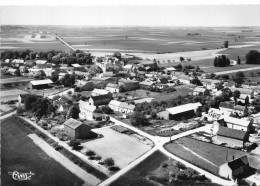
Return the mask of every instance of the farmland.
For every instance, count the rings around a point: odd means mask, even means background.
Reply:
[[[2,184],[5,185],[21,185],[21,181],[20,183],[12,179],[8,172],[12,172],[16,170],[20,172],[28,172],[32,171],[35,175],[31,179],[26,185],[82,185],[83,181],[78,178],[46,154],[37,146],[33,142],[27,135],[31,132],[26,128],[22,125],[19,125],[16,121],[11,118],[9,118],[1,121],[1,142],[2,154],[1,152],[2,162],[1,166]]]
[[[236,150],[204,142],[193,139],[186,137],[184,137],[172,142],[165,145],[165,147],[168,151],[177,156],[191,163],[216,175],[218,175],[218,170],[219,166],[223,164],[228,160],[228,161],[232,160],[233,155],[236,159],[237,158],[247,154],[246,152]]]
[[[122,168],[137,158],[150,149],[152,147],[141,142],[139,142],[135,139],[125,134],[122,134],[113,130],[109,128],[104,128],[102,129],[96,129],[92,131],[96,131],[95,132],[103,135],[103,138],[98,139],[88,142],[81,144],[86,148],[94,151],[104,159],[107,158],[111,157],[115,160],[115,164]]]
[[[171,159],[164,155],[159,151],[156,151],[150,156],[131,170],[126,174],[122,176],[117,180],[110,185],[113,186],[128,186],[132,185],[153,186],[158,185],[158,182],[164,185],[171,186],[178,185],[183,186],[196,185],[205,186],[216,185],[216,184],[205,182],[197,182],[179,181],[175,180],[170,183],[168,181],[171,173],[171,176],[178,173],[180,170],[178,169],[176,164],[177,162]],[[168,166],[163,167],[166,163]]]

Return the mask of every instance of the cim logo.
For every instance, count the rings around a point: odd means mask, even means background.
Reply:
[[[15,172],[8,172],[9,176],[10,174],[14,180],[21,181],[31,180],[31,176],[34,175],[36,175],[30,171],[29,173],[21,173],[17,171],[13,171]]]

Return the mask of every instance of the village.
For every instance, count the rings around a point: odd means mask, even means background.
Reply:
[[[190,59],[180,59],[180,63],[174,63],[143,59],[130,55],[122,55],[118,52],[101,57],[95,57],[78,50],[71,55],[77,56],[79,62],[72,63],[58,54],[52,56],[51,60],[37,54],[33,53],[31,59],[5,59],[1,64],[1,71],[3,75],[8,75],[13,77],[1,80],[1,89],[6,95],[1,101],[1,106],[17,108],[17,117],[33,124],[56,142],[51,144],[57,150],[65,148],[95,168],[109,176],[126,167],[129,163],[159,144],[169,152],[182,159],[206,171],[216,179],[220,178],[227,181],[222,183],[233,183],[243,180],[251,184],[259,182],[260,158],[260,82],[243,82],[244,73],[239,71],[232,78],[227,75],[217,76],[213,73],[207,74],[198,66],[182,66],[181,61]],[[173,152],[173,149],[181,148],[178,142],[185,139],[196,141],[203,146],[188,151],[201,161],[194,161],[194,157],[184,155],[189,147],[185,147],[184,153]],[[202,154],[206,152],[197,152],[199,148],[219,149],[222,157],[212,163]],[[174,140],[174,137],[186,132],[186,137]],[[112,152],[121,150],[123,155],[119,155]],[[62,63],[55,62],[57,57]],[[209,151],[212,160],[214,155]],[[132,154],[128,150],[132,150],[136,153]],[[131,148],[127,149],[121,145]],[[86,57],[83,62],[82,57]]]

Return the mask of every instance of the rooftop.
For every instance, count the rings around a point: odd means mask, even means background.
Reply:
[[[72,118],[68,119],[68,120],[64,122],[64,126],[67,126],[73,129],[75,129],[79,127],[81,124],[82,126],[82,122],[79,121]]]
[[[202,106],[199,102],[197,103],[191,103],[187,104],[174,107],[166,109],[166,111],[170,112],[169,113],[174,115],[175,114],[181,113],[192,110],[196,109],[200,106]]]
[[[218,131],[217,134],[218,135],[226,137],[240,140],[244,140],[245,136],[246,136],[246,132],[241,130],[232,129],[225,127],[220,126]]]
[[[36,80],[30,81],[32,85],[37,85],[48,84],[52,84],[53,82],[49,79],[45,79],[43,80]]]

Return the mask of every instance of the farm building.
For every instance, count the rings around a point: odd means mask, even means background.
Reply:
[[[125,90],[123,91],[129,91],[136,90],[140,88],[139,81],[131,80],[124,79],[120,79],[119,81],[119,85],[123,87],[122,88]]]
[[[229,102],[221,102],[219,105],[219,109],[224,112],[224,113],[229,114],[233,111],[234,106],[235,105]]]
[[[249,164],[248,157],[245,155],[241,157],[228,162],[224,164],[219,167],[219,175],[226,178],[234,180],[238,177],[242,175],[248,171],[250,167]]]
[[[195,111],[201,106],[203,106],[198,102],[196,103],[191,103],[174,107],[166,109],[165,111],[160,111],[162,112],[157,113],[157,116],[164,119],[165,120],[180,120],[184,118],[186,119],[191,118],[195,115]]]
[[[104,105],[108,105],[111,100],[111,96],[108,94],[106,94],[104,95],[90,96],[89,100],[89,104],[91,105],[98,106]]]
[[[45,79],[43,80],[34,80],[29,82],[29,88],[32,89],[42,89],[49,88],[49,85],[54,83],[49,79]]]
[[[17,64],[22,65],[20,64],[24,64],[24,60],[22,59],[13,59],[11,63],[16,65]]]
[[[240,95],[244,95],[249,97],[250,99],[254,98],[254,90],[250,89],[238,88],[230,87],[230,89],[232,93],[237,90],[238,91],[240,92]]]
[[[120,91],[120,86],[117,84],[108,83],[105,89],[110,92],[113,93],[119,93]]]
[[[248,108],[244,106],[239,105],[235,105],[233,108],[233,109],[232,113],[236,115],[236,114],[241,117],[243,117],[247,115],[248,113]]]
[[[143,89],[150,89],[154,83],[155,82],[149,82],[144,81],[140,82],[140,88]]]
[[[97,83],[101,83],[105,84],[105,87],[108,83],[112,83],[117,84],[118,82],[118,78],[116,77],[104,77],[102,78],[98,77],[94,77],[90,80],[93,81],[96,85]]]
[[[64,129],[67,135],[71,137],[72,138],[83,139],[87,138],[91,131],[91,127],[82,123],[82,122],[76,120],[72,118],[68,119],[64,124]]]
[[[199,95],[205,95],[205,94],[207,91],[207,89],[202,87],[196,87],[193,92],[193,94],[194,96]]]
[[[20,75],[20,70],[18,69],[10,68],[5,72],[7,73],[14,76]]]
[[[228,128],[239,130],[246,131],[250,132],[252,130],[252,126],[253,120],[249,120],[239,119],[232,117],[224,117],[224,121],[226,122]]]
[[[245,142],[247,141],[249,136],[247,132],[245,131],[233,129],[225,127],[219,126],[218,133],[217,131],[217,136],[214,137],[216,141],[222,141],[220,142],[225,143],[237,146],[238,147],[243,147]]]
[[[96,89],[96,88],[92,91],[91,95],[93,96],[106,95],[110,95],[108,96],[112,97],[112,93],[107,90],[101,89]]]

